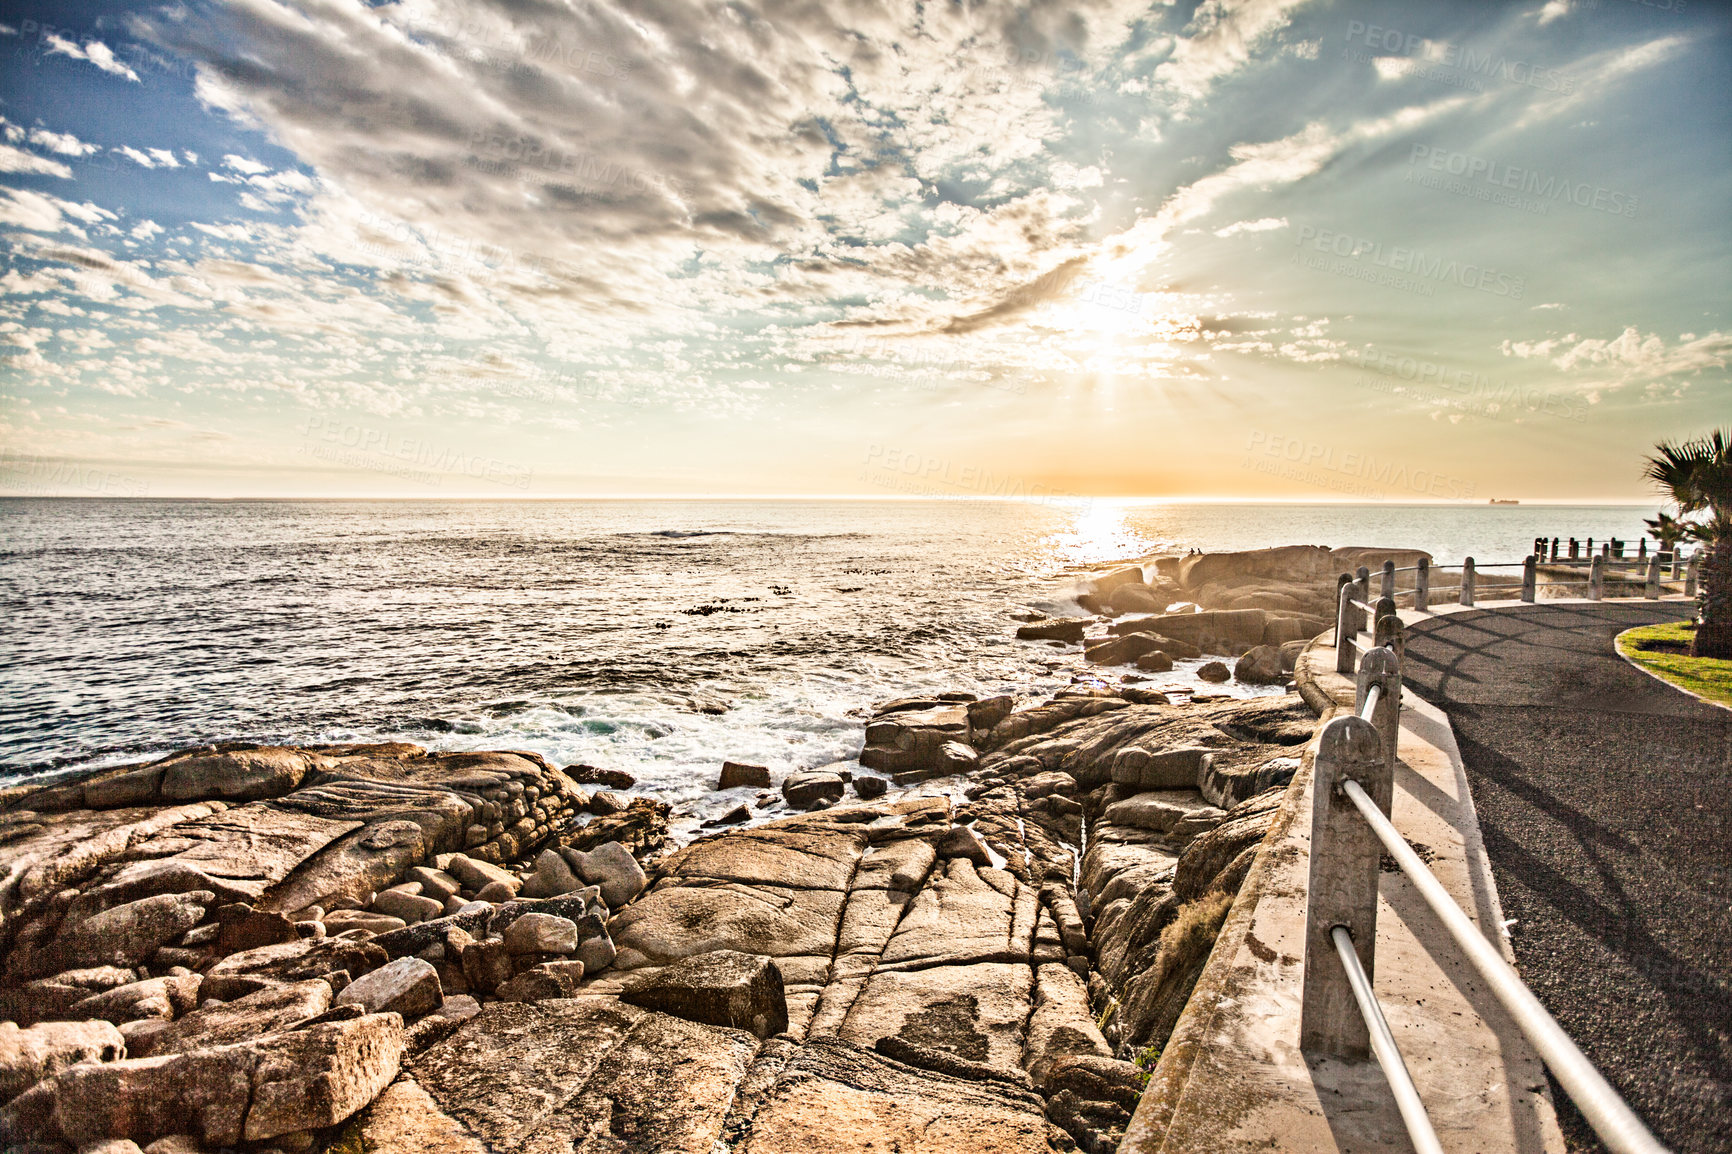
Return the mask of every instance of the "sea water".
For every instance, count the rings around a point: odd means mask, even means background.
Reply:
[[[0,665],[0,777],[13,779],[93,764],[113,764],[216,740],[296,743],[407,740],[435,749],[532,749],[555,763],[625,769],[691,824],[749,797],[711,794],[724,759],[764,764],[782,773],[854,758],[871,704],[891,697],[948,690],[1033,695],[1058,689],[1080,673],[1123,675],[1085,666],[1078,651],[1014,640],[1015,613],[1080,613],[1071,599],[1087,567],[1164,551],[1244,549],[1295,543],[1421,547],[1443,562],[1520,560],[1538,534],[1636,540],[1650,511],[1635,507],[1315,505],[1084,501],[195,501],[0,499],[0,592],[7,620]],[[1149,682],[1200,685],[1193,660]],[[1230,684],[1213,691],[1271,692]]]

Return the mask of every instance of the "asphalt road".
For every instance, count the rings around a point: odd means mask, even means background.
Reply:
[[[1732,1152],[1732,712],[1697,701],[1629,666],[1615,652],[1611,638],[1628,627],[1689,616],[1686,602],[1628,602],[1532,606],[1439,617],[1410,628],[1404,670],[1409,686],[1448,712],[1461,749],[1520,972],[1549,1010],[1668,1147],[1681,1152]],[[1561,1123],[1572,1151],[1604,1149],[1554,1082]]]

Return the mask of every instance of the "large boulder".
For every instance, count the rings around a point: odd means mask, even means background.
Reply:
[[[106,1020],[115,1024],[151,1019],[169,1020],[196,1008],[203,978],[195,972],[133,982],[93,995],[74,1004],[69,1012],[77,1018]]]
[[[723,764],[717,789],[727,789],[739,787],[766,789],[771,786],[771,775],[768,767],[728,761]]]
[[[1166,639],[1152,633],[1136,632],[1109,637],[1092,643],[1085,643],[1085,657],[1089,662],[1097,664],[1130,664],[1146,654],[1163,650]]]
[[[1153,633],[1195,646],[1198,651],[1236,655],[1262,643],[1269,613],[1261,609],[1213,610],[1194,613],[1172,613],[1114,623],[1110,628],[1114,634]],[[1169,651],[1172,656],[1196,656]]]
[[[136,967],[159,949],[204,921],[206,910],[215,902],[215,895],[208,890],[188,893],[162,894],[122,904],[93,915],[70,926],[64,926],[51,947],[49,966],[54,970],[107,965]]]
[[[1234,668],[1234,679],[1247,684],[1280,684],[1287,678],[1283,670],[1280,650],[1270,645],[1258,645],[1239,657]]]
[[[587,852],[565,849],[562,854],[587,885],[599,887],[601,900],[611,910],[618,911],[641,893],[647,883],[647,876],[633,855],[619,842],[610,840]]]
[[[69,1140],[79,1146],[121,1136],[143,1142],[174,1134],[192,1134],[208,1146],[230,1146],[338,1124],[368,1103],[397,1075],[405,1047],[401,1019],[393,1013],[320,1024],[243,1043],[156,1057],[74,1065],[57,1075],[51,1084],[56,1124]]]
[[[1074,644],[1082,640],[1088,623],[1084,618],[1050,620],[1020,625],[1016,631],[1016,637],[1020,640],[1047,641],[1058,641],[1070,644]]]
[[[129,1043],[128,1051],[132,1057],[146,1057],[237,1043],[290,1029],[325,1013],[333,1003],[332,985],[319,978],[268,987],[228,1002],[213,1002],[180,1018],[166,1028],[150,1035],[140,1043]]]
[[[357,1005],[372,1013],[397,1013],[406,1019],[417,1017],[438,1007],[444,998],[438,973],[430,963],[420,958],[406,957],[389,963],[351,983],[336,998],[335,1005]]]
[[[1320,546],[1286,546],[1259,550],[1191,555],[1181,560],[1177,569],[1177,579],[1189,590],[1216,583],[1241,584],[1256,578],[1279,578],[1290,580],[1325,579],[1336,573],[1338,564],[1328,548]]]
[[[108,1021],[81,1021],[77,1022],[47,1022],[23,1030],[11,1022],[0,1022],[0,1104],[7,1103],[42,1080],[78,1063],[115,1061],[126,1056],[126,1043],[119,1030]]]
[[[676,1015],[687,1020],[748,1030],[764,1039],[788,1029],[788,1013],[781,972],[772,958],[730,950],[718,950],[683,959],[627,986],[621,998],[631,1004]]]
[[[217,798],[234,801],[249,801],[283,796],[296,788],[314,764],[314,757],[300,750],[278,747],[262,747],[172,760],[162,767],[160,794],[165,801],[187,801]]]
[[[1098,598],[1107,599],[1120,587],[1133,584],[1142,584],[1144,575],[1142,568],[1137,566],[1120,568],[1090,579],[1088,591]]]
[[[781,792],[788,804],[798,809],[811,809],[832,805],[841,800],[846,784],[837,773],[818,771],[804,771],[790,774],[783,782]],[[862,765],[866,761],[863,754]]]

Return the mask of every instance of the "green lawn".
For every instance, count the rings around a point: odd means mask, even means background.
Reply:
[[[1617,650],[1625,657],[1664,680],[1719,704],[1732,706],[1732,660],[1691,657],[1687,653],[1693,632],[1684,621],[1633,628],[1616,637]],[[1664,651],[1679,646],[1683,647],[1681,652]]]

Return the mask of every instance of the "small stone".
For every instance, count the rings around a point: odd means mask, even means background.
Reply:
[[[723,764],[718,788],[723,790],[738,787],[768,788],[771,784],[771,772],[767,767],[729,761]]]
[[[782,795],[791,806],[808,810],[834,804],[843,797],[844,783],[838,774],[827,772],[808,772],[791,773],[784,781],[781,788]]]
[[[510,956],[503,941],[498,939],[472,942],[462,949],[459,960],[466,983],[472,990],[490,994],[512,976]]]
[[[628,987],[621,995],[622,1001],[702,1023],[749,1030],[763,1039],[787,1030],[788,1020],[782,973],[770,957],[721,949],[683,959]]]
[[[1210,661],[1199,668],[1195,673],[1201,680],[1212,683],[1222,683],[1230,680],[1232,673],[1222,661]]]
[[[569,865],[559,853],[551,849],[540,852],[535,861],[535,872],[520,891],[521,895],[528,898],[544,898],[562,895],[581,888],[582,883]]]
[[[647,884],[647,876],[637,861],[623,845],[616,841],[604,843],[587,853],[568,852],[567,859],[577,858],[573,864],[585,883],[599,887],[601,898],[610,910],[618,911],[639,894]]]
[[[883,796],[887,791],[889,783],[885,778],[863,774],[856,777],[852,783],[855,794],[862,799],[870,800]]]
[[[380,934],[403,928],[408,923],[400,918],[367,911],[339,910],[327,915],[323,922],[328,936],[338,936],[358,930],[370,935]]]
[[[985,844],[971,827],[966,825],[956,825],[942,838],[938,841],[935,848],[939,857],[946,858],[966,857],[978,866],[991,866],[991,856]]]
[[[530,913],[518,917],[504,931],[503,939],[508,952],[515,955],[542,953],[569,954],[578,948],[577,926],[572,920],[548,914]]]
[[[581,938],[573,959],[583,963],[586,973],[593,975],[607,968],[614,960],[617,955],[617,949],[609,934],[604,929],[600,934]]]
[[[565,767],[562,772],[575,783],[600,785],[610,789],[621,790],[632,788],[636,783],[635,777],[627,772],[614,769],[603,769],[586,765],[571,765]]]
[[[457,878],[445,871],[423,866],[411,867],[406,876],[409,880],[419,883],[422,887],[421,892],[423,896],[436,898],[442,901],[459,893],[462,887]]]
[[[143,1154],[141,1148],[134,1142],[129,1139],[121,1138],[114,1138],[86,1144],[79,1147],[78,1154]]]
[[[520,887],[516,885],[509,885],[503,882],[491,882],[481,888],[476,895],[475,901],[497,904],[512,900],[516,895]]]
[[[720,826],[741,824],[747,822],[751,819],[751,810],[746,805],[740,804],[719,817],[703,823],[705,828],[711,828]]]
[[[1238,681],[1248,684],[1279,684],[1286,680],[1279,649],[1273,646],[1260,645],[1251,649],[1237,659],[1234,669],[1234,676]]]
[[[527,1002],[570,997],[576,993],[585,972],[583,964],[577,961],[563,961],[539,964],[517,975],[498,987],[495,993],[502,1002]]]
[[[444,870],[465,888],[479,892],[490,884],[497,883],[507,886],[514,897],[521,884],[516,876],[502,867],[478,860],[463,854],[453,854]]]
[[[195,1136],[183,1134],[163,1137],[143,1148],[145,1154],[204,1154],[205,1148]]]
[[[1174,666],[1173,658],[1163,651],[1154,651],[1138,657],[1135,662],[1136,667],[1145,672],[1166,672],[1171,670]]]
[[[349,984],[335,999],[335,1006],[358,1005],[370,1013],[399,1013],[406,1019],[416,1017],[438,1006],[444,998],[437,972],[430,963],[416,957],[406,957],[389,963]]]
[[[979,754],[973,747],[965,743],[956,741],[947,741],[940,745],[937,754],[938,776],[964,775],[972,772],[979,767]]]
[[[379,893],[372,904],[372,910],[391,917],[402,919],[407,925],[444,916],[444,905],[442,901],[411,894],[399,890],[389,889]]]
[[[589,807],[590,812],[599,816],[606,816],[625,811],[629,806],[629,799],[617,792],[610,790],[601,790],[592,796]]]

